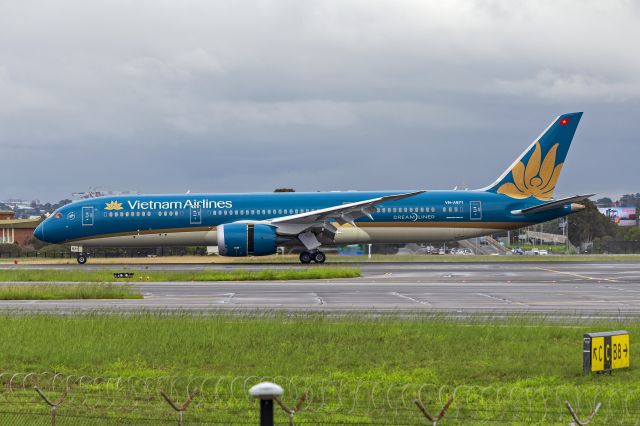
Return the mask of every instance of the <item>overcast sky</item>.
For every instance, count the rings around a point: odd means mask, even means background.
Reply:
[[[557,187],[556,196],[593,192],[610,196],[640,191],[640,1],[432,1],[370,0],[300,1],[72,0],[38,1],[0,0],[0,200],[11,197],[55,201],[92,188],[146,193],[270,191],[283,186],[304,190],[340,190],[480,188],[493,181],[556,116],[564,112],[585,111]]]

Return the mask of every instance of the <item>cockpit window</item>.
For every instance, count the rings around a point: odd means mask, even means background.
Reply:
[[[55,211],[52,216],[56,219],[58,219],[62,218],[62,214],[58,211]]]

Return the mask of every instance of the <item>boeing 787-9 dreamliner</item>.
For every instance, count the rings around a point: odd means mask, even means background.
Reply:
[[[564,216],[585,208],[579,203],[594,194],[553,199],[554,191],[582,112],[565,114],[556,118],[492,184],[481,189],[444,191],[430,190],[351,192],[138,195],[108,196],[78,201],[61,207],[37,227],[33,235],[44,242],[79,246],[77,261],[83,265],[87,259],[84,247],[217,246],[221,256],[259,256],[275,254],[279,245],[302,244],[306,249],[299,255],[302,263],[323,263],[326,257],[321,248],[328,245],[364,243],[416,243],[460,240],[528,226]]]

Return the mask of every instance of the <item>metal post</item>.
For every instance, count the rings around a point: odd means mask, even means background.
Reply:
[[[279,398],[274,399],[282,409],[288,414],[289,418],[289,426],[294,426],[294,415],[299,412],[302,407],[308,396],[308,391],[304,391],[306,392],[299,398],[295,407],[294,408],[290,408]]]
[[[56,412],[57,406],[61,404],[64,400],[66,396],[70,389],[70,387],[67,387],[60,397],[54,402],[48,399],[40,389],[36,386],[34,388],[36,391],[45,402],[46,404],[50,406],[51,410],[51,425],[54,426],[56,425]]]
[[[437,426],[438,421],[439,421],[443,418],[450,406],[453,402],[454,398],[452,395],[447,402],[442,408],[438,415],[434,416],[429,413],[426,409],[423,404],[420,400],[416,398],[414,402],[426,419],[427,418],[431,422],[433,426]]]
[[[274,426],[274,419],[273,400],[269,399],[260,399],[260,426]]]
[[[274,426],[274,413],[273,406],[274,408],[273,400],[283,395],[283,389],[279,385],[269,382],[262,382],[252,387],[249,391],[250,395],[260,400],[260,426]]]
[[[593,419],[593,418],[600,408],[601,404],[599,401],[594,409],[585,420],[579,420],[577,415],[568,401],[565,401],[565,404],[569,412],[573,419],[569,426],[585,426],[589,424]]]
[[[178,425],[183,426],[183,413],[188,407],[191,403],[198,392],[198,389],[195,389],[188,397],[186,401],[182,405],[178,406],[168,395],[161,391],[160,393],[167,402],[178,414]]]

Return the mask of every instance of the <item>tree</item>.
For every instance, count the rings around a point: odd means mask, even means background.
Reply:
[[[294,192],[296,191],[292,188],[278,188],[273,191],[275,192]]]
[[[589,200],[584,200],[585,209],[569,216],[569,239],[573,245],[579,246],[583,243],[591,242],[596,238],[610,237],[617,238],[621,230],[605,216],[598,211],[594,203]]]
[[[596,205],[599,207],[612,207],[614,203],[613,203],[612,199],[608,197],[603,197],[605,198],[601,198],[596,201]]]
[[[640,193],[635,193],[637,194],[626,194],[621,197],[619,201],[621,207],[635,207],[637,208],[640,207]]]
[[[624,227],[623,230],[624,235],[623,236],[625,240],[636,241],[640,241],[640,227],[634,226],[627,226],[629,227]]]

